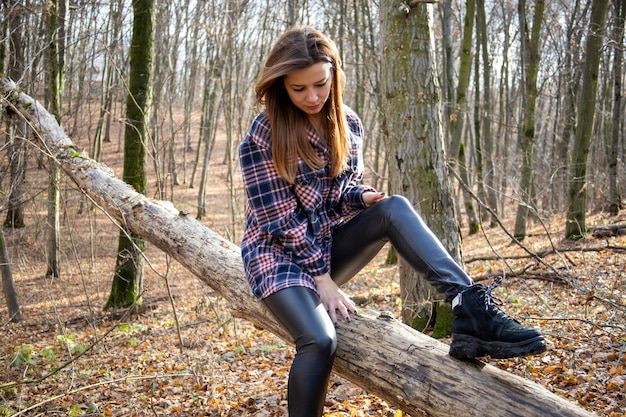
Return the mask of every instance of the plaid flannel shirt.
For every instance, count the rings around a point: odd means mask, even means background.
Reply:
[[[295,184],[290,184],[281,178],[273,165],[271,149],[271,132],[269,120],[265,111],[257,115],[239,147],[240,162],[247,199],[246,218],[246,228],[241,247],[246,276],[252,291],[257,298],[264,298],[284,288],[295,286],[304,286],[318,292],[312,277],[331,271],[330,258],[333,231],[336,226],[352,218],[365,207],[361,196],[363,192],[373,188],[356,184],[362,179],[364,167],[362,155],[363,130],[361,121],[353,111],[346,107],[351,149],[347,168],[337,178],[330,178],[328,172],[329,152],[322,139],[311,125],[308,131],[308,137],[319,157],[328,163],[324,169],[313,171],[303,161],[299,161]]]

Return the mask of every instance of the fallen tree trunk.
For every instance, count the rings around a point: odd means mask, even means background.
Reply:
[[[448,346],[408,327],[392,318],[360,314],[354,321],[338,324],[338,350],[334,368],[335,372],[411,415],[446,416],[588,416],[592,414],[559,397],[537,384],[478,361],[460,361],[448,356]],[[63,171],[94,201],[112,217],[174,258],[206,284],[221,294],[230,304],[234,315],[245,319],[290,342],[290,338],[258,301],[253,298],[245,281],[239,248],[167,202],[152,200],[138,193],[122,181],[114,177],[106,167],[80,154],[55,120],[41,105],[26,95],[18,92],[13,82],[0,78],[1,105],[27,119],[41,140],[44,148],[60,165]]]

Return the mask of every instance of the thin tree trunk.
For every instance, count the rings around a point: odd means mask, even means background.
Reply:
[[[7,304],[9,316],[9,320],[12,322],[20,322],[23,317],[20,308],[12,273],[11,263],[4,236],[3,228],[0,226],[0,269],[2,277],[3,290]]]
[[[147,120],[150,110],[152,85],[154,0],[133,0],[134,19],[133,26],[133,37],[131,43],[131,57],[129,91],[127,101],[127,115],[124,144],[124,159],[123,180],[140,193],[145,193],[147,185],[147,152],[145,144],[147,143]],[[140,301],[144,260],[142,254],[145,244],[142,238],[129,229],[124,228],[120,231],[115,271],[110,295],[104,309],[116,307],[127,307]]]
[[[559,169],[556,175],[556,182],[560,185],[553,190],[554,204],[557,210],[562,211],[566,207],[567,201],[568,182],[570,174],[570,152],[576,119],[576,98],[578,94],[581,72],[577,63],[577,51],[581,44],[581,38],[583,31],[578,28],[579,24],[578,20],[581,0],[573,0],[571,16],[568,22],[566,34],[566,48],[563,66],[564,70],[560,73],[563,99],[562,118],[562,130],[558,136],[556,147],[556,165]]]
[[[61,125],[62,107],[62,100],[64,88],[64,73],[65,63],[63,54],[65,47],[65,13],[67,9],[66,0],[53,0],[48,2],[48,30],[49,82],[48,100],[50,104],[51,112]],[[47,217],[47,268],[46,275],[52,277],[60,277],[61,264],[60,243],[60,220],[59,216],[60,206],[60,170],[55,161],[49,158],[48,212]]]
[[[8,154],[10,178],[10,183],[8,193],[7,209],[4,226],[14,228],[21,228],[25,226],[24,219],[24,204],[23,200],[27,161],[25,134],[20,131],[23,123],[13,120],[6,121],[11,125],[8,129]],[[8,54],[8,73],[10,78],[14,80],[21,80],[24,76],[24,65],[25,55],[23,37],[25,13],[19,1],[9,1],[7,7],[11,14],[7,17],[10,27],[10,38]]]
[[[491,228],[497,226],[497,213],[498,209],[495,184],[494,161],[494,138],[492,134],[493,112],[492,103],[491,60],[488,47],[487,28],[487,21],[484,0],[476,0],[477,16],[477,37],[481,45],[483,69],[483,106],[480,113],[482,116],[482,136],[483,140],[481,169],[478,173],[478,183],[484,183],[484,189],[486,196],[486,202],[492,210],[489,216]]]
[[[604,26],[608,4],[608,0],[593,0],[590,25],[588,32],[586,51],[586,57],[583,70],[582,86],[578,108],[574,147],[572,158],[571,171],[568,194],[568,208],[566,217],[565,234],[566,239],[578,239],[584,236],[587,231],[586,221],[587,199],[587,165],[594,123],[599,64],[603,39]]]
[[[169,135],[167,143],[167,159],[163,158],[167,163],[167,186],[169,186],[169,200],[174,202],[174,185],[180,185],[176,156],[177,143],[176,142],[176,133],[177,127],[174,113],[178,102],[172,97],[168,101]],[[170,50],[167,69],[168,69],[168,92],[171,97],[176,95],[178,63],[179,47],[181,43],[181,38],[183,22],[183,13],[176,4],[171,7],[176,17],[173,33],[170,40]]]
[[[473,129],[474,137],[473,148],[474,150],[473,155],[475,160],[477,185],[477,195],[481,201],[486,201],[485,196],[485,185],[482,178],[483,166],[483,156],[482,117],[481,98],[482,94],[480,60],[482,45],[480,41],[480,33],[477,33],[476,46],[476,53],[474,57],[474,94]],[[484,220],[485,211],[483,211],[480,218],[481,222]],[[478,14],[475,19],[478,21]],[[468,145],[471,142],[467,141]]]
[[[13,322],[18,322],[22,320],[22,316],[13,278],[11,262],[9,254],[6,245],[3,228],[0,225],[0,271],[2,278],[2,283],[3,291],[8,308],[9,320]],[[5,73],[9,69],[11,76],[19,75],[17,71],[21,71],[21,62],[15,62],[14,52],[10,47],[8,43],[3,41],[0,46],[0,73]],[[12,31],[18,32],[14,26],[12,29],[12,24],[19,23],[19,18],[10,15],[9,11],[13,11],[12,7],[16,2],[8,0],[2,0],[3,13],[2,26],[2,39],[6,39],[10,36]],[[10,144],[13,140],[14,120],[4,119],[4,113],[0,118],[0,123],[6,123],[6,139]],[[7,57],[11,58],[11,62],[8,62]]]
[[[471,73],[472,53],[472,42],[475,18],[475,0],[467,0],[460,54],[459,77],[455,96],[451,97],[452,107],[448,106],[447,120],[450,132],[450,144],[449,149],[452,160],[452,169],[457,169],[463,182],[469,186],[471,183],[468,170],[468,161],[466,151],[466,143],[463,139],[464,125],[468,108],[467,93]],[[480,223],[474,201],[471,195],[463,188],[462,193],[466,216],[468,220],[468,231],[470,235],[480,232]],[[450,86],[454,85],[452,68],[454,64],[450,55],[447,65],[447,82]],[[446,44],[451,41],[444,38]],[[450,44],[445,47],[451,48]]]
[[[204,154],[202,163],[200,183],[198,193],[197,203],[198,209],[196,217],[199,220],[205,217],[206,211],[206,194],[208,182],[208,176],[210,164],[210,158],[214,146],[221,106],[220,101],[217,96],[217,84],[214,77],[209,76],[209,74],[215,74],[216,68],[210,68],[206,71],[207,75],[205,82],[205,89],[203,103],[203,114],[202,123],[200,131],[203,147],[198,146],[198,151],[204,148]]]
[[[185,38],[185,48],[188,58],[185,67],[186,74],[183,81],[185,88],[183,89],[184,101],[183,127],[184,131],[183,141],[184,141],[182,169],[182,183],[188,184],[187,161],[187,153],[192,150],[191,141],[192,114],[193,116],[194,105],[197,101],[197,95],[196,88],[199,84],[198,74],[200,73],[201,59],[199,52],[203,44],[199,35],[203,14],[204,8],[197,5],[195,7],[189,6],[187,11],[189,15],[193,10],[193,17],[187,20],[192,22],[187,27],[187,35]]]
[[[526,0],[519,0],[518,7],[521,33],[522,61],[524,84],[523,111],[519,138],[521,147],[522,169],[519,190],[519,200],[514,231],[514,236],[520,240],[525,239],[529,210],[533,203],[532,198],[533,192],[535,130],[537,90],[537,80],[540,58],[540,39],[545,0],[538,0],[534,2],[534,13],[532,27],[528,28],[526,13]]]
[[[626,13],[626,4],[624,0],[613,0],[615,8],[613,23],[612,39],[614,43],[613,56],[613,107],[611,125],[611,135],[609,157],[609,192],[608,205],[607,209],[610,214],[617,215],[623,207],[619,184],[618,166],[619,156],[620,136],[622,129],[623,118],[622,99],[623,92],[622,85],[623,63],[622,59],[626,45],[624,42],[624,36]]]

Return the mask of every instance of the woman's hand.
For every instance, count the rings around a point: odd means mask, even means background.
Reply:
[[[366,191],[362,193],[362,199],[366,207],[368,207],[374,204],[375,203],[380,201],[385,198],[385,193],[381,192],[370,191]]]
[[[333,323],[337,323],[337,311],[346,321],[350,321],[350,313],[356,313],[356,305],[343,293],[327,272],[326,274],[314,277],[320,296],[321,301],[326,309]]]

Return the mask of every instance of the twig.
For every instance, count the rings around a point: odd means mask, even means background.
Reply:
[[[14,386],[30,384],[35,384],[39,383],[52,376],[56,374],[89,352],[106,337],[114,330],[116,329],[116,326],[113,326],[100,336],[90,345],[83,351],[74,356],[63,364],[50,372],[37,379],[28,380],[8,383],[0,385],[0,389],[2,389]],[[118,322],[121,321],[127,317],[136,305],[134,302],[125,312]]]
[[[456,171],[448,164],[449,171],[454,175],[463,189],[470,194],[475,201],[484,209],[488,211],[493,217],[501,228],[512,241],[526,252],[531,257],[550,269],[555,273],[558,274],[557,269],[552,265],[548,263],[535,253],[522,244],[522,242],[509,232],[500,219],[496,212],[482,201],[463,181]],[[503,261],[507,262],[504,258]],[[513,269],[509,266],[511,270]]]
[[[159,274],[156,270],[155,272],[162,276],[165,281],[168,295],[169,299],[172,309],[175,323],[176,323],[177,334],[179,341],[181,355],[184,351],[184,345],[181,330],[181,328],[174,299],[169,281],[169,273],[171,262],[170,256],[168,254],[166,257],[166,274]]]
[[[626,332],[626,327],[618,325],[610,324],[602,324],[587,319],[575,317],[552,317],[554,318],[546,317],[541,317],[527,316],[526,319],[538,320],[538,321],[542,320],[549,321],[576,321],[580,322],[596,327],[604,329],[604,328],[608,328],[620,330]]]
[[[536,252],[537,256],[544,257],[553,254],[564,252],[598,252],[607,250],[626,251],[626,247],[623,246],[608,245],[602,246],[582,248],[560,248]],[[506,259],[514,260],[532,257],[533,256],[527,254],[525,255],[510,255],[506,256],[500,255],[486,255],[469,258],[464,260],[465,263],[470,263],[478,261],[482,261]]]
[[[524,271],[525,272],[510,272],[507,274],[507,278],[535,279],[540,280],[562,284],[567,284],[569,285],[567,281],[563,279],[563,274],[553,274],[549,272],[543,273],[536,273]],[[487,280],[495,278],[502,275],[502,274],[498,272],[494,272],[472,277],[474,281],[478,282]]]
[[[145,380],[163,378],[194,376],[189,373],[180,373],[178,374],[144,376],[129,376],[87,385],[46,399],[40,402],[18,412],[12,415],[12,417],[17,417],[48,403],[64,397],[73,394],[104,385],[127,381],[138,380]]]

